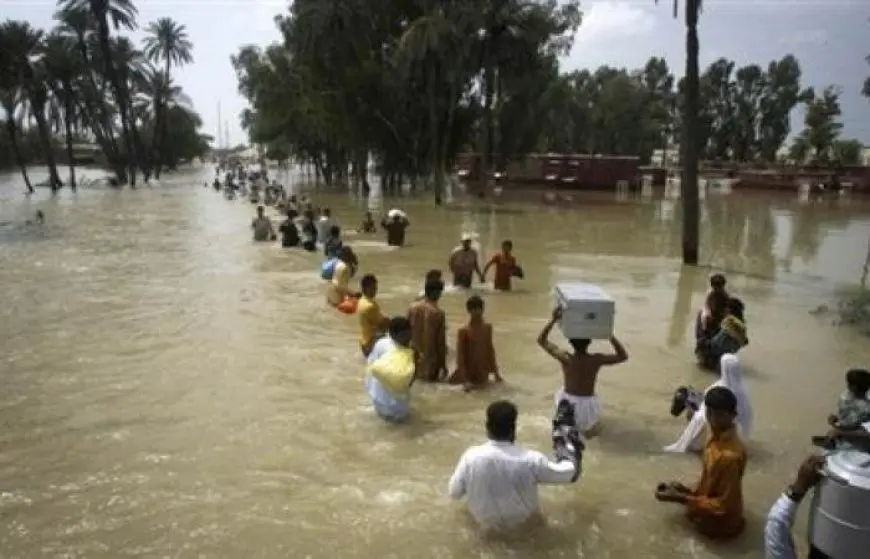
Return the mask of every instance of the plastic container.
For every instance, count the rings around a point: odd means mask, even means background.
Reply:
[[[324,261],[321,266],[321,271],[320,275],[322,279],[327,281],[332,280],[338,260],[335,258],[331,258]]]
[[[554,288],[554,297],[556,305],[562,307],[563,313],[559,326],[562,333],[567,339],[608,339],[613,335],[615,312],[615,302],[605,291],[596,285],[584,283],[558,283]]]
[[[809,518],[809,538],[811,543],[829,556],[838,559],[867,559],[870,548],[870,454],[855,450],[841,450],[834,452],[827,458],[822,478],[814,493]]]

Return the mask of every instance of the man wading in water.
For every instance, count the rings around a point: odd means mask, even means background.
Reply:
[[[570,339],[569,341],[574,350],[573,354],[563,350],[547,339],[554,325],[562,318],[562,307],[557,307],[553,312],[550,320],[539,334],[537,341],[539,346],[561,364],[564,380],[564,387],[555,394],[555,402],[557,406],[562,399],[568,400],[574,406],[576,427],[586,437],[596,436],[600,430],[599,418],[600,414],[600,406],[595,391],[597,376],[601,367],[623,363],[628,359],[627,351],[615,337],[609,338],[614,350],[614,354],[587,353],[590,339]]]
[[[271,222],[265,215],[263,205],[257,207],[257,217],[252,222],[251,228],[252,227],[254,234],[254,241],[261,242],[275,240],[277,237]]]
[[[470,234],[463,234],[460,246],[456,247],[449,258],[449,268],[453,276],[453,285],[457,287],[467,288],[471,288],[473,276],[476,273],[481,283],[485,281],[479,265],[478,254],[471,246],[472,238]]]

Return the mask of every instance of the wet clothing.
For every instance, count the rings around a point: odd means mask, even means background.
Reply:
[[[368,356],[379,337],[389,327],[389,318],[384,315],[376,301],[365,296],[362,296],[357,307],[357,313],[359,321],[360,332],[360,336],[359,340],[361,349],[364,355]]]
[[[410,415],[410,390],[402,394],[396,394],[387,389],[383,383],[367,371],[364,378],[364,383],[366,391],[371,400],[375,412],[382,418],[394,423],[404,422]],[[367,359],[367,365],[371,365],[392,351],[407,351],[408,349],[397,345],[389,336],[385,336],[376,342]]]
[[[743,531],[745,524],[743,508],[742,481],[747,460],[745,450],[735,428],[719,434],[711,436],[703,451],[703,467],[700,479],[686,502],[687,516],[699,533],[712,538],[733,538]]]
[[[342,261],[337,261],[334,270],[333,275],[328,287],[327,296],[327,302],[333,306],[337,306],[344,300],[346,291],[351,277],[351,267]]]
[[[461,246],[454,249],[449,260],[449,268],[453,276],[453,285],[458,287],[471,288],[473,275],[476,270],[478,263],[478,255],[476,251],[470,248],[466,250]]]
[[[866,398],[856,398],[850,391],[845,390],[839,399],[837,409],[837,427],[848,430],[857,429],[870,420],[870,401]]]
[[[399,216],[386,220],[388,219],[383,220],[381,225],[387,234],[387,244],[390,246],[403,246],[405,242],[405,231],[409,224],[407,220]]]
[[[484,322],[470,323],[460,328],[457,334],[456,357],[456,369],[448,381],[452,384],[468,384],[479,386],[487,383],[490,375],[498,371],[494,346],[492,325]]]
[[[271,240],[273,233],[273,228],[270,220],[266,217],[257,217],[252,221],[252,226],[254,233],[254,241],[262,242]]]
[[[565,392],[564,390],[560,390],[555,393],[554,401],[557,408],[561,400],[568,400],[571,404],[574,410],[575,426],[580,433],[584,436],[590,436],[595,434],[600,427],[600,423],[601,407],[597,396],[579,396]]]
[[[324,244],[324,254],[327,259],[332,258],[337,258],[342,247],[343,247],[343,243],[340,237],[336,237],[330,236]]]
[[[280,227],[280,231],[282,234],[282,247],[297,247],[300,243],[300,235],[297,227],[293,220],[288,218]]]
[[[416,375],[419,379],[430,382],[437,382],[441,372],[447,364],[443,361],[446,357],[446,316],[443,310],[439,308],[436,302],[424,300],[412,304],[409,309],[408,318],[411,324],[412,336],[412,346],[417,350]]]
[[[337,223],[331,217],[321,216],[316,223],[316,241],[320,243],[325,243],[330,236],[330,229]]]
[[[448,490],[450,497],[457,500],[466,498],[468,511],[478,524],[486,529],[505,530],[518,527],[540,513],[540,508],[537,485],[542,484],[570,484],[575,474],[575,464],[569,460],[554,462],[538,451],[524,449],[510,442],[489,441],[481,445],[469,447],[462,455],[449,481]]]
[[[514,256],[500,252],[492,256],[487,266],[493,265],[495,269],[495,274],[493,284],[494,289],[502,291],[509,291],[511,288],[511,281],[516,265],[516,260]]]
[[[317,229],[311,220],[304,219],[300,228],[302,240],[302,247],[307,251],[312,252],[316,251]]]

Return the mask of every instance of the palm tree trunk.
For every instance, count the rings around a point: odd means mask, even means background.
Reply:
[[[126,148],[127,167],[129,171],[130,186],[135,187],[136,179],[136,159],[135,149],[129,126],[129,104],[125,94],[125,89],[122,85],[117,71],[112,60],[112,51],[110,43],[110,32],[106,12],[97,14],[99,42],[104,60],[104,70],[112,88],[119,111],[123,138]]]
[[[487,188],[489,176],[490,156],[492,141],[492,119],[493,121],[492,108],[494,83],[494,75],[495,73],[489,52],[490,48],[491,35],[485,39],[483,59],[484,67],[484,81],[483,85],[484,93],[484,99],[481,140],[480,145],[480,157],[478,194],[481,195],[485,194]]]
[[[42,99],[38,96],[31,96],[32,111],[33,116],[37,123],[39,140],[48,168],[49,174],[49,181],[53,192],[56,192],[62,184],[57,171],[56,161],[54,155],[49,126],[46,119],[45,110],[45,99]]]
[[[64,93],[66,98],[64,103],[65,111],[64,119],[66,147],[70,176],[69,183],[71,190],[76,190],[75,162],[73,147],[73,129],[74,107],[72,96],[72,91],[68,90]]]
[[[697,265],[699,258],[699,214],[700,210],[698,186],[699,150],[698,125],[700,101],[699,96],[699,43],[697,29],[699,10],[699,0],[686,0],[686,23],[687,27],[686,46],[687,53],[685,74],[686,78],[686,95],[684,107],[683,128],[681,147],[683,154],[681,184],[681,199],[683,212],[682,235],[682,255],[684,264]]]
[[[17,140],[17,127],[13,118],[7,116],[6,124],[14,157],[19,167],[28,192],[28,193],[32,194],[35,192],[28,175],[26,165],[21,153]],[[8,107],[4,107],[4,109],[7,113],[9,115],[13,114],[13,108]]]
[[[434,195],[436,205],[440,205],[442,201],[442,195],[444,187],[439,152],[439,132],[436,94],[435,89],[437,77],[437,69],[434,60],[429,61],[427,92],[430,127],[430,170],[433,174],[434,178]]]

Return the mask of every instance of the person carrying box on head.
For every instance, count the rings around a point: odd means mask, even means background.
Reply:
[[[597,436],[600,430],[600,406],[595,388],[598,374],[602,367],[623,363],[629,358],[625,348],[616,337],[610,336],[610,342],[615,350],[613,354],[587,353],[591,340],[582,338],[570,338],[569,342],[574,350],[573,353],[563,350],[547,339],[555,324],[562,320],[563,310],[561,306],[556,306],[550,319],[538,336],[538,345],[560,363],[563,372],[564,386],[555,394],[555,402],[557,407],[562,400],[566,400],[573,406],[577,430],[587,438]]]

